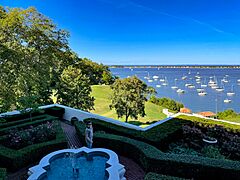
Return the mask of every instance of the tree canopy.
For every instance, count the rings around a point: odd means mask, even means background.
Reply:
[[[119,118],[125,116],[125,121],[127,122],[129,117],[137,119],[139,115],[143,117],[146,115],[145,112],[145,102],[147,101],[147,97],[152,90],[152,88],[149,90],[148,86],[142,81],[135,76],[123,79],[117,79],[110,88],[114,91],[113,92],[110,108],[115,109],[117,114]]]
[[[19,107],[19,103],[18,99],[22,97],[38,97],[37,103],[42,104],[48,104],[52,103],[51,94],[52,96],[53,90],[59,92],[58,96],[66,105],[70,105],[74,104],[74,107],[81,107],[72,102],[72,98],[66,98],[70,96],[64,96],[64,93],[59,93],[65,91],[71,94],[70,89],[62,89],[71,81],[65,81],[66,74],[69,74],[69,69],[72,68],[77,72],[78,77],[71,76],[76,84],[74,87],[78,87],[86,88],[88,93],[90,93],[90,85],[103,83],[108,84],[113,83],[114,79],[108,67],[85,58],[81,59],[70,49],[68,40],[69,36],[68,32],[57,27],[52,20],[37,11],[35,8],[31,7],[26,9],[16,8],[5,8],[0,6],[0,88],[0,112],[7,111]],[[93,104],[89,103],[89,107],[83,105],[84,109],[91,109]],[[91,99],[85,94],[81,99],[86,97],[85,102]],[[76,79],[83,82],[76,82]],[[73,92],[77,90],[73,88]]]

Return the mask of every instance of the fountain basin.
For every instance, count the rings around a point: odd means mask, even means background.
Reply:
[[[33,167],[29,168],[28,172],[29,176],[28,180],[39,180],[56,179],[57,175],[61,175],[61,178],[67,179],[71,178],[78,179],[91,179],[96,178],[99,180],[125,180],[124,173],[125,175],[125,169],[123,165],[119,163],[118,157],[116,153],[110,150],[102,148],[96,148],[90,149],[86,147],[84,147],[77,149],[65,149],[56,151],[49,154],[44,157],[40,160],[39,164]],[[97,177],[92,177],[96,171]],[[75,161],[72,157],[76,158]],[[76,169],[78,170],[76,175]],[[86,174],[85,170],[88,171]],[[102,167],[98,166],[101,165]]]

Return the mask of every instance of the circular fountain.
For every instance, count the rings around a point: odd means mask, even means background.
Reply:
[[[78,149],[69,149],[59,150],[51,153],[42,158],[39,164],[33,167],[29,168],[28,174],[29,176],[28,180],[44,180],[65,179],[88,180],[92,179],[105,180],[125,180],[124,173],[125,175],[125,169],[123,165],[119,163],[118,157],[116,153],[110,150],[102,148],[96,148],[90,149],[86,147],[83,147]]]

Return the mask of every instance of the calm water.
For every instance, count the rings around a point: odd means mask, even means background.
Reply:
[[[135,75],[142,80],[148,85],[154,87],[157,91],[157,97],[168,97],[176,100],[182,103],[189,108],[194,112],[205,111],[214,111],[212,112],[221,111],[231,108],[240,113],[240,81],[240,69],[189,69],[177,68],[173,69],[167,68],[136,68],[132,69],[126,68],[111,68],[112,73],[117,76],[124,78],[130,76]],[[218,92],[214,89],[209,86],[203,89],[207,92],[207,96],[199,96],[196,88],[200,88],[201,84],[208,84],[210,77],[217,82],[219,87],[224,87],[224,92]],[[185,90],[185,94],[180,94],[170,87],[175,86],[175,83],[178,88]],[[166,79],[168,84],[167,86],[163,86],[159,79]],[[196,87],[191,89],[185,86],[186,84],[191,84]],[[227,93],[233,90],[235,95],[231,96],[227,96]],[[195,76],[200,76],[201,78],[200,83],[198,84]],[[157,80],[153,80],[153,76],[160,76]],[[231,103],[223,103],[227,99],[231,100]],[[144,78],[149,77],[154,82],[148,82],[148,79]],[[183,76],[187,76],[186,80],[181,79]],[[161,87],[156,87],[156,85],[161,85]],[[225,82],[222,80],[225,79]]]
[[[72,180],[104,180],[108,179],[105,175],[106,164],[107,158],[100,156],[93,156],[93,160],[88,161],[85,156],[81,156],[77,158],[76,157],[73,161],[73,158],[64,158],[64,157],[53,160],[50,165],[50,169],[48,170],[47,171],[47,177],[43,179],[45,180],[67,180],[65,179]],[[73,165],[74,163],[74,167],[79,169],[79,173],[73,173]]]

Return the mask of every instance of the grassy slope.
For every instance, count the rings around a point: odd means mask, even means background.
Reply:
[[[109,86],[105,85],[96,85],[92,86],[92,96],[96,97],[95,98],[95,110],[91,111],[93,113],[108,117],[116,119],[118,119],[116,114],[114,110],[110,110],[109,107],[109,106],[111,102],[110,96],[111,98],[111,90]],[[148,102],[146,102],[145,107],[145,111],[147,115],[144,117],[139,117],[139,121],[143,122],[144,123],[148,121],[150,121],[148,122],[160,120],[166,118],[166,115],[163,114],[162,111],[163,108],[152,103]],[[124,121],[124,117],[119,120]],[[130,119],[130,121],[132,120],[134,119]]]

